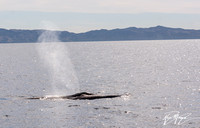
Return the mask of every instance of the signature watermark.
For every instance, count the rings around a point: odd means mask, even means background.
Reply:
[[[182,114],[178,111],[173,111],[165,113],[165,117],[163,118],[164,122],[163,125],[166,125],[172,123],[175,125],[181,125],[191,120],[194,120],[199,119],[200,121],[200,117],[193,118],[189,116],[193,115],[191,114],[193,113],[186,113]]]

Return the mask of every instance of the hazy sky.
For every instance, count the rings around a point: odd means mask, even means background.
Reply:
[[[161,25],[172,27],[178,27],[196,29],[200,29],[200,0],[0,0],[0,27],[9,29],[13,28],[22,29],[34,29],[43,28],[42,23],[47,21],[54,23],[57,28],[61,30],[66,30],[74,32],[82,32],[94,29],[99,29],[103,28],[108,29],[118,28],[133,27],[148,27],[152,26]]]

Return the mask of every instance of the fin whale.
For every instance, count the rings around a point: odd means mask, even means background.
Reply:
[[[123,96],[121,95],[99,95],[91,93],[85,92],[79,92],[81,93],[76,93],[72,95],[62,96],[60,96],[56,97],[58,96],[46,97],[35,97],[25,98],[28,99],[32,99],[30,100],[39,99],[53,99],[51,100],[56,99],[63,99],[78,100],[92,100],[97,99],[110,98],[114,98]]]

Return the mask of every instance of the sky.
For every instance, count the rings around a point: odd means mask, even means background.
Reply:
[[[51,29],[64,30],[77,33],[84,32],[97,29],[110,29],[119,28],[136,27],[140,27],[144,28],[149,27],[160,25],[168,27],[180,28],[191,29],[200,29],[200,0],[0,0],[0,28],[13,29],[43,29],[45,25],[45,29]],[[49,23],[54,24],[48,28],[44,23]]]

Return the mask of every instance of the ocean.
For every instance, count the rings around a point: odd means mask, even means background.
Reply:
[[[175,127],[184,128],[199,128],[200,124],[200,40],[149,40],[145,41],[125,41],[103,42],[84,42],[30,43],[0,44],[0,128],[74,128],[171,128]],[[82,100],[35,100],[25,99],[29,97],[53,95],[68,95],[83,91],[98,94],[123,94],[122,97],[110,99]]]

